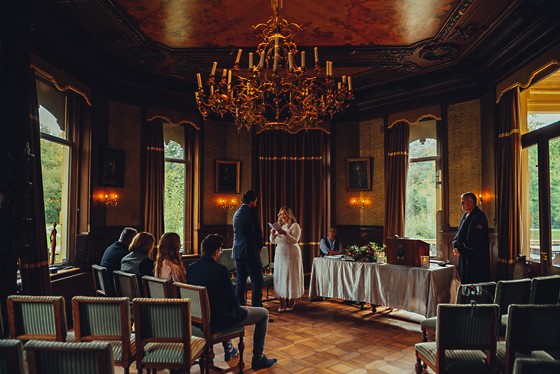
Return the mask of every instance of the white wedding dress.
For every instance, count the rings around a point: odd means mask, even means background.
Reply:
[[[296,299],[302,296],[304,292],[304,277],[301,250],[298,243],[301,235],[301,231],[300,227],[296,222],[289,227],[283,224],[282,228],[287,233],[283,234],[274,233],[270,235],[270,240],[276,247],[274,258],[274,289],[275,293],[279,298]]]

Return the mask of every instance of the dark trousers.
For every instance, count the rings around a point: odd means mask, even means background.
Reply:
[[[252,307],[261,307],[262,305],[263,268],[260,257],[249,257],[237,260],[236,261],[236,270],[237,274],[236,281],[236,293],[240,303],[240,305],[245,305],[246,282],[248,277],[251,277],[252,302]]]

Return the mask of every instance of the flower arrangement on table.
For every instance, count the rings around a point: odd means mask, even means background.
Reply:
[[[384,256],[385,247],[384,245],[380,245],[374,242],[370,242],[369,244],[363,246],[353,245],[344,250],[345,255],[351,257],[354,261],[365,262],[378,262],[378,256]]]

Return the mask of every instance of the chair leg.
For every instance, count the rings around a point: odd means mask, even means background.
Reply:
[[[239,373],[243,373],[244,365],[243,357],[245,345],[244,341],[244,337],[242,334],[239,339],[238,350],[239,348],[239,364],[238,362]]]
[[[416,352],[416,357],[415,372],[418,374],[422,374],[424,372],[422,363]]]
[[[422,340],[423,342],[427,342],[428,340],[428,335],[425,327],[423,326],[421,327],[422,333]]]

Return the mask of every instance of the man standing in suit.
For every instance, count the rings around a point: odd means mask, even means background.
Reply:
[[[222,251],[223,239],[222,235],[210,234],[201,242],[202,252],[199,260],[188,266],[187,273],[187,283],[206,287],[209,298],[211,319],[210,324],[213,332],[237,326],[255,325],[253,337],[253,353],[252,366],[254,370],[270,367],[276,363],[277,359],[267,357],[263,354],[266,335],[268,327],[268,309],[259,307],[240,306],[233,289],[228,269],[217,262]],[[227,361],[238,352],[229,342],[225,342],[224,346],[225,352],[225,360]]]
[[[251,279],[252,297],[252,306],[257,307],[262,306],[263,267],[260,257],[260,251],[263,245],[262,230],[257,215],[257,210],[256,208],[258,196],[254,191],[248,190],[242,196],[242,205],[235,213],[233,219],[233,230],[234,234],[233,243],[232,257],[236,262],[236,292],[240,305],[245,305],[245,295],[247,278],[249,275]]]
[[[464,214],[453,242],[453,252],[455,256],[459,256],[459,264],[458,268],[462,284],[485,282],[491,280],[488,224],[485,214],[478,208],[476,196],[472,192],[468,192],[461,195],[461,204]]]

